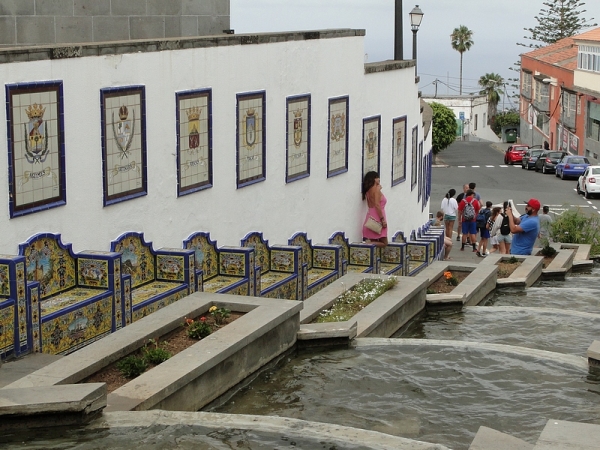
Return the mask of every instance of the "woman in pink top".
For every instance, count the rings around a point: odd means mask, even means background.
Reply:
[[[385,211],[385,207],[387,200],[381,191],[380,178],[378,173],[374,171],[370,171],[365,175],[362,186],[362,196],[363,200],[367,200],[368,209],[363,226],[363,240],[379,247],[384,247],[388,245],[387,232],[387,223]],[[370,216],[371,217],[382,224],[382,229],[379,234],[371,230],[364,225]]]

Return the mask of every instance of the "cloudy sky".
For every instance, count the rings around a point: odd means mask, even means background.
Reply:
[[[534,17],[545,7],[542,0],[404,0],[404,59],[412,58],[412,37],[408,14],[417,1],[424,14],[423,21],[418,33],[418,69],[421,80],[420,87],[425,93],[432,94],[435,88],[433,82],[438,79],[438,94],[458,94],[460,55],[450,46],[450,35],[455,28],[463,24],[473,31],[474,46],[464,54],[463,71],[463,93],[478,91],[477,80],[486,73],[495,72],[506,78],[513,78],[517,73],[509,69],[519,58],[519,54],[529,50],[515,43],[526,43],[524,27],[534,27],[538,23]],[[395,0],[231,0],[231,26],[237,33],[304,30],[332,28],[357,28],[366,29],[365,48],[366,59],[371,62],[393,59],[394,13]],[[583,8],[588,11],[581,15],[588,19],[594,18],[593,23],[600,23],[600,0],[589,0]]]

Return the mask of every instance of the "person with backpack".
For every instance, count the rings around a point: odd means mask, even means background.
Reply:
[[[470,242],[473,249],[473,253],[477,251],[476,241],[477,225],[476,221],[477,215],[480,209],[480,203],[475,199],[473,190],[468,189],[464,197],[461,201],[458,208],[462,219],[462,240],[461,251],[463,251],[467,241],[467,236],[470,236]]]
[[[477,215],[476,223],[478,231],[480,235],[480,240],[477,252],[476,251],[477,256],[481,257],[485,257],[487,253],[487,248],[488,240],[490,236],[490,231],[487,226],[491,213],[492,201],[486,201],[486,207],[480,209]]]
[[[509,220],[507,214],[507,209],[509,206],[509,201],[504,201],[503,206],[502,212],[500,215],[502,218],[498,231],[497,236],[500,252],[502,254],[510,254],[510,249],[512,242],[512,237],[510,229],[510,225]]]

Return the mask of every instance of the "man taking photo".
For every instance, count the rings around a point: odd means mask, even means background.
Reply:
[[[513,235],[512,245],[510,250],[512,255],[531,255],[540,227],[538,212],[541,206],[540,202],[533,198],[526,202],[525,213],[519,217],[513,216],[512,201],[506,211],[509,221],[510,230]]]

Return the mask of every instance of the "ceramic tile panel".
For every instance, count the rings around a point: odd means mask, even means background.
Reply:
[[[271,266],[274,271],[277,271],[289,273],[297,273],[297,268],[295,262],[295,254],[293,251],[271,250]]]
[[[86,288],[73,288],[68,291],[57,296],[42,301],[40,307],[42,320],[46,316],[47,316],[85,302],[98,295],[98,293],[103,291]]]
[[[25,257],[27,282],[38,281],[40,285],[40,292],[42,300],[73,288],[77,282],[76,265],[74,256],[71,249],[71,244],[62,244],[59,234],[42,233],[32,237],[26,242],[19,245],[19,254]]]
[[[295,96],[286,98],[287,109],[286,150],[286,183],[292,182],[310,176],[311,126],[311,98],[310,94]]]
[[[15,319],[16,312],[14,300],[10,299],[11,300],[0,301],[0,356],[3,360],[8,352],[14,352],[15,344],[15,336],[17,335],[15,327],[16,320]]]
[[[255,256],[256,262],[260,267],[260,275],[267,272],[272,269],[270,265],[271,263],[270,253],[268,241],[264,239],[262,233],[256,232],[252,232],[245,236],[241,241],[241,246],[246,247],[253,248]]]
[[[217,276],[212,278],[204,282],[204,292],[208,292],[215,293],[223,290],[239,282],[241,280],[232,277],[226,276],[221,276]]]
[[[348,171],[348,149],[349,141],[348,137],[349,117],[349,96],[337,97],[329,100],[328,125],[328,155],[327,176],[332,177]]]
[[[407,116],[396,118],[394,118],[392,124],[392,186],[394,186],[405,181],[406,179],[406,142]]]
[[[342,257],[345,261],[349,262],[350,258],[350,250],[349,252],[350,247],[347,239],[344,232],[337,232],[329,239],[329,243],[332,244],[339,245],[342,250]]]
[[[264,291],[290,277],[287,273],[271,271],[261,276],[261,292],[265,292]]]
[[[108,267],[109,263],[107,260],[99,260],[95,259],[79,258],[78,261],[78,285],[83,286],[90,286],[99,287],[107,289],[109,288],[109,271]]]
[[[297,291],[299,283],[295,280],[292,280],[286,283],[285,283],[270,291],[264,295],[265,298],[282,299],[299,300]]]
[[[108,296],[97,300],[87,305],[72,310],[42,323],[41,328],[41,349],[44,353],[57,354],[65,354],[70,353],[112,332],[112,310],[113,306],[112,297]]]
[[[6,264],[0,264],[0,296],[4,297],[8,297],[11,295],[10,286],[10,281],[9,266]],[[4,255],[0,255],[1,258]]]
[[[418,127],[416,124],[412,129],[412,143],[411,147],[412,151],[411,162],[411,192],[417,184],[418,172]]]
[[[62,81],[49,81],[47,82],[23,83],[6,85],[7,130],[9,163],[9,210],[11,218],[65,205],[66,199],[65,144],[63,113],[63,88]]]
[[[155,259],[151,249],[151,244],[145,242],[142,234],[136,233],[127,233],[111,243],[111,251],[116,252],[121,254],[121,267],[122,273],[131,276],[132,289],[133,289],[155,279]]]
[[[242,277],[246,276],[246,269],[245,265],[246,261],[246,255],[239,253],[228,252],[221,250],[219,254],[220,273],[225,275],[234,276],[238,276]]]
[[[184,242],[184,247],[194,251],[195,270],[203,270],[203,279],[207,280],[217,275],[218,273],[218,256],[215,242],[210,240],[208,233],[198,233]]]
[[[180,282],[185,282],[185,259],[183,256],[165,255],[157,255],[156,258],[157,279],[168,280],[172,280]]]
[[[367,247],[350,247],[349,265],[368,266],[372,266],[371,249]]]
[[[136,321],[162,308],[179,300],[187,295],[186,291],[180,291],[166,296],[157,301],[152,302],[134,310],[132,313],[132,320]]]
[[[236,168],[237,178],[236,182],[238,188],[266,180],[266,91],[260,91],[246,94],[237,94],[237,105],[236,138],[237,146],[236,153],[237,161]]]
[[[306,233],[301,232],[297,233],[288,240],[288,245],[300,246],[302,249],[301,257],[302,259],[302,263],[307,265],[307,268],[310,270],[313,266],[313,253],[312,249],[311,240],[307,238]]]
[[[363,119],[362,146],[362,163],[363,169],[362,174],[363,180],[366,173],[374,171],[379,173],[380,169],[381,132],[381,116],[374,116]]]
[[[425,246],[421,245],[417,245],[409,243],[408,245],[408,249],[407,250],[410,257],[410,260],[417,261],[426,262],[427,260],[426,250]]]
[[[175,282],[156,281],[133,289],[132,294],[132,303],[134,311],[136,306],[165,294],[170,291],[181,287],[181,283]]]
[[[116,88],[101,89],[101,113],[102,147],[104,206],[147,195],[146,117],[145,104],[145,86],[129,86]]]
[[[177,162],[178,196],[186,195],[204,189],[212,187],[213,183],[212,134],[212,89],[176,92],[177,116],[176,122],[177,138]]]
[[[324,269],[335,270],[337,265],[336,256],[337,256],[335,250],[331,249],[321,249],[317,248],[313,250],[313,269],[318,268]]]

